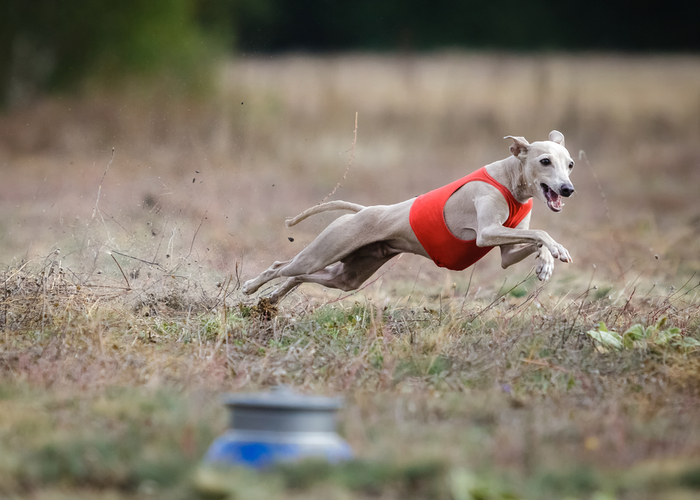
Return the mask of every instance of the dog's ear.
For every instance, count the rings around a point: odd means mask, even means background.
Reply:
[[[549,141],[550,141],[554,142],[564,147],[565,143],[564,135],[560,132],[556,130],[552,130],[549,135]]]
[[[523,137],[506,136],[504,139],[511,139],[515,142],[511,145],[509,149],[512,154],[517,157],[527,152],[530,145],[528,141]]]

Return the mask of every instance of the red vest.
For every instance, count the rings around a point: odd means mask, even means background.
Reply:
[[[526,216],[531,211],[533,203],[532,198],[524,203],[519,203],[508,189],[488,174],[485,167],[482,168],[458,180],[416,198],[411,208],[409,218],[410,224],[420,243],[434,262],[439,266],[454,270],[463,270],[469,267],[479,260],[491,250],[494,246],[478,247],[475,240],[463,240],[458,238],[450,231],[445,222],[444,215],[444,207],[446,202],[457,190],[468,182],[477,181],[485,182],[495,187],[501,192],[508,204],[509,210],[509,217],[502,226],[514,229]]]

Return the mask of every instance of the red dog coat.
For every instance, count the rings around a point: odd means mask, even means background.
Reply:
[[[420,243],[434,262],[439,266],[454,270],[463,270],[477,262],[491,250],[494,246],[478,247],[475,240],[463,240],[458,238],[450,231],[445,222],[444,215],[444,206],[448,199],[461,187],[469,182],[478,181],[485,182],[497,188],[507,201],[509,209],[509,217],[502,226],[514,229],[526,216],[531,211],[533,203],[532,198],[525,203],[519,203],[507,188],[495,180],[487,173],[486,168],[482,168],[454,182],[425,194],[416,198],[410,210],[409,221],[412,228]]]

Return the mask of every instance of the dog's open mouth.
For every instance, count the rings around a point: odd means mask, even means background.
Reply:
[[[547,185],[542,182],[541,186],[549,208],[553,211],[557,212],[561,211],[564,204],[562,201],[562,197]]]

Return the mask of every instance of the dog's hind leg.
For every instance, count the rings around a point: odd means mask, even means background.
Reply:
[[[283,263],[276,263],[256,278],[245,283],[242,289],[243,293],[250,294],[254,292],[267,282],[278,277],[291,277],[314,274],[330,265],[343,260],[351,254],[365,246],[393,238],[396,231],[395,225],[387,223],[386,207],[369,207],[355,214],[345,215],[335,220],[313,241],[290,261]],[[394,217],[394,220],[401,220],[405,217]]]
[[[269,268],[254,279],[245,282],[242,288],[243,293],[250,294],[254,292],[267,282],[277,277],[279,270],[290,263],[291,259],[286,261],[275,261]]]
[[[274,290],[274,291],[268,298],[271,304],[275,304],[278,302],[288,294],[299,286],[303,282],[297,277],[291,277],[286,280]]]
[[[356,290],[384,264],[399,253],[391,250],[385,242],[378,242],[359,249],[341,261],[314,273],[295,276],[289,278],[276,289],[269,297],[272,304],[276,303],[302,283],[315,283],[330,288],[334,288],[346,291]]]

